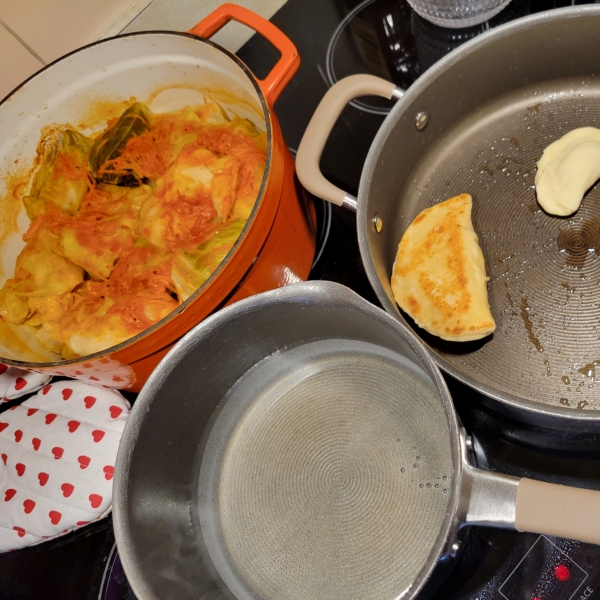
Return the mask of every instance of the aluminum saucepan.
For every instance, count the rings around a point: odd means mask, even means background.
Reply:
[[[486,405],[522,421],[555,429],[595,433],[600,431],[600,398],[598,388],[600,306],[600,185],[590,190],[578,212],[567,219],[547,215],[537,203],[534,186],[536,165],[545,147],[575,127],[600,126],[600,6],[579,6],[525,17],[484,34],[456,49],[426,72],[405,92],[373,76],[354,76],[340,81],[327,92],[307,129],[297,154],[297,173],[303,185],[318,196],[357,210],[358,241],[367,276],[384,308],[400,322],[410,322],[439,366],[447,373],[480,392]],[[493,335],[477,342],[451,343],[427,334],[398,309],[389,284],[398,244],[410,223],[424,209],[463,192],[473,195],[473,223],[485,258],[490,306],[498,328]],[[319,171],[319,159],[332,126],[343,107],[353,98],[369,94],[398,98],[372,144],[361,177],[357,199],[327,182]]]
[[[409,328],[338,283],[308,281],[246,299],[213,315],[187,334],[158,366],[139,395],[123,435],[117,459],[113,500],[117,546],[130,584],[139,599],[288,599],[413,598],[422,588],[435,566],[456,551],[456,537],[463,524],[503,527],[600,543],[600,493],[482,471],[469,464],[469,441],[456,416],[445,381],[422,342]]]

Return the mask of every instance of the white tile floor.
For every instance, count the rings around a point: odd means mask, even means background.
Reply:
[[[77,48],[102,38],[125,32],[155,29],[178,30],[189,29],[226,0],[0,0],[0,100],[18,85],[46,64]],[[230,24],[215,37],[215,41],[235,52],[252,34],[251,30],[236,24]],[[270,18],[287,0],[237,0],[238,4],[253,10],[265,18]]]
[[[129,20],[121,25],[120,30],[139,14],[152,0],[0,0],[0,99],[17,85],[44,65],[81,46],[96,40],[122,20],[124,16],[130,16]]]
[[[31,52],[6,29],[0,25],[0,97],[4,97],[7,93],[43,66],[43,62]]]

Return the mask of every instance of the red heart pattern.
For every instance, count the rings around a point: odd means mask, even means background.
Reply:
[[[109,410],[111,418],[115,419],[119,416],[120,416],[122,412],[122,408],[121,408],[117,406],[110,406]]]
[[[65,498],[69,497],[73,493],[74,489],[73,485],[69,483],[65,483],[61,485],[61,489]]]
[[[129,409],[127,402],[116,392],[73,381],[60,381],[44,387],[34,396],[14,407],[17,412],[7,412],[3,421],[0,414],[0,430],[5,431],[0,437],[0,455],[6,466],[10,455],[9,477],[22,477],[22,489],[15,483],[0,487],[0,505],[5,506],[5,511],[0,510],[0,552],[48,539],[101,518],[109,511],[117,446]],[[27,445],[19,455],[15,443]],[[28,377],[22,394],[31,384]],[[35,523],[36,532],[28,531],[34,526],[29,523]],[[48,461],[48,455],[57,460]],[[14,374],[10,385],[14,387]],[[17,535],[25,539],[19,542]]]
[[[89,497],[90,505],[91,503],[92,508],[98,508],[101,504],[103,499],[101,495],[95,494],[91,494]]]
[[[81,469],[84,469],[88,467],[90,463],[91,459],[88,456],[82,455],[78,457],[78,461]]]
[[[14,526],[13,529],[17,532],[19,537],[24,537],[26,533],[25,529],[22,528],[17,526]]]
[[[15,382],[15,390],[19,391],[22,389],[27,385],[27,381],[22,377],[18,377]]]
[[[4,364],[0,363],[0,375],[4,373],[8,368],[8,366]]]
[[[91,409],[94,405],[96,402],[96,398],[93,396],[87,396],[84,398],[84,402],[86,409]]]
[[[95,443],[96,443],[100,442],[103,438],[105,434],[105,432],[101,430],[96,430],[92,431],[92,436]]]

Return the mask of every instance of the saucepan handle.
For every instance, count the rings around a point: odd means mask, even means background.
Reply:
[[[524,478],[519,481],[516,498],[515,528],[519,531],[523,531],[543,534],[572,539],[594,544],[600,544],[600,491],[569,487]]]
[[[518,478],[475,468],[467,463],[463,463],[463,476],[464,488],[467,492],[466,514],[459,517],[463,524],[513,528],[519,531],[555,536],[596,544],[600,544],[600,491],[571,487],[523,478]]]
[[[264,18],[249,10],[234,4],[228,3],[220,6],[188,32],[206,39],[212,36],[230,21],[236,21],[253,29],[259,33],[278,49],[282,56],[267,76],[258,82],[269,106],[272,106],[287,84],[299,68],[300,60],[296,47],[286,35],[274,25]]]
[[[356,210],[356,199],[328,181],[321,172],[319,163],[325,145],[335,123],[344,108],[349,102],[358,97],[371,95],[380,96],[390,99],[394,97],[398,98],[402,96],[403,91],[392,83],[383,79],[369,75],[352,75],[339,81],[328,90],[318,106],[302,138],[296,157],[296,167],[297,175],[302,185],[311,193],[334,204]]]
[[[458,516],[460,522],[469,525],[484,525],[496,527],[513,528],[519,531],[556,536],[600,545],[600,491],[571,487],[497,473],[473,467],[468,460],[468,454],[465,439],[466,433],[462,428],[460,434],[463,471],[461,485],[461,497]]]

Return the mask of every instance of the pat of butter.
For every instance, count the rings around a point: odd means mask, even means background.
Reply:
[[[577,211],[581,204],[584,194],[600,177],[600,129],[592,127],[583,127],[571,131],[547,147],[544,151],[540,160],[537,164],[538,169],[535,180],[537,198],[539,203],[546,212],[559,216],[567,216]]]

